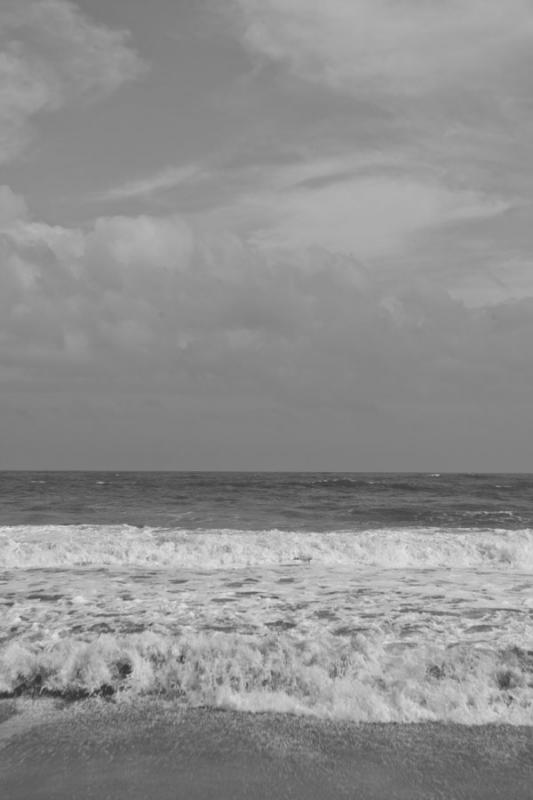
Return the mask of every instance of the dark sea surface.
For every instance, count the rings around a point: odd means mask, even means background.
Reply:
[[[161,698],[182,708],[204,707],[310,715],[323,719],[376,722],[439,722],[533,725],[533,475],[443,474],[0,472],[0,695],[5,698],[26,697],[36,704],[45,697],[134,699]]]
[[[272,528],[305,531],[321,531],[399,526],[509,528],[533,527],[533,475],[485,474],[282,473],[128,472],[0,472],[0,525],[37,525],[120,524],[168,527],[182,525],[191,529],[216,528],[259,530]]]

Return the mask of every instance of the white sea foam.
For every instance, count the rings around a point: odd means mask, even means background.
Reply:
[[[78,565],[105,566],[129,566],[207,570],[304,564],[354,568],[372,566],[383,568],[496,568],[502,571],[527,571],[533,569],[533,533],[532,529],[514,530],[447,529],[439,528],[392,528],[376,530],[317,533],[271,530],[266,531],[161,529],[126,526],[91,525],[57,526],[0,526],[0,565],[10,569],[48,567],[65,568]]]
[[[490,723],[531,724],[533,709],[533,654],[515,649],[498,650],[461,647],[438,648],[428,643],[412,647],[391,647],[381,638],[361,635],[343,638],[327,637],[320,641],[283,634],[268,637],[196,633],[173,637],[146,633],[126,636],[102,635],[86,642],[72,637],[58,641],[12,642],[0,654],[0,691],[6,694],[55,694],[72,697],[101,693],[125,699],[146,695],[161,695],[187,705],[207,705],[259,711],[272,710],[359,721],[406,722],[441,720],[473,724]]]
[[[533,567],[533,530],[507,530],[394,528],[360,531],[315,532],[170,529],[79,525],[0,527],[0,567],[6,569],[0,624],[0,689],[4,694],[59,695],[73,698],[102,693],[121,698],[160,695],[188,705],[209,705],[259,711],[274,710],[351,720],[388,721],[448,720],[473,724],[488,722],[530,724],[533,718],[533,643],[531,583],[527,574]]]

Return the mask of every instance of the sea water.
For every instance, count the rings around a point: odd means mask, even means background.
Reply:
[[[0,695],[5,699],[21,697],[36,708],[50,697],[89,702],[165,703],[179,711],[203,707],[255,712],[270,711],[324,720],[376,723],[454,722],[472,726],[487,724],[533,725],[533,476],[518,475],[246,473],[0,473]]]

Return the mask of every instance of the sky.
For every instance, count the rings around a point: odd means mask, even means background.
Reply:
[[[171,469],[415,471],[533,471],[533,0],[217,0],[0,0],[0,469]]]

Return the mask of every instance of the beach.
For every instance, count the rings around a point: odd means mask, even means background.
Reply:
[[[361,798],[365,800],[429,800],[433,798],[476,800],[530,800],[533,781],[533,729],[529,727],[492,726],[355,724],[278,714],[254,714],[206,709],[179,709],[163,703],[120,704],[93,702],[49,707],[38,716],[27,706],[0,724],[0,794],[7,800],[90,800],[154,800],[219,798],[223,800],[274,798]]]

